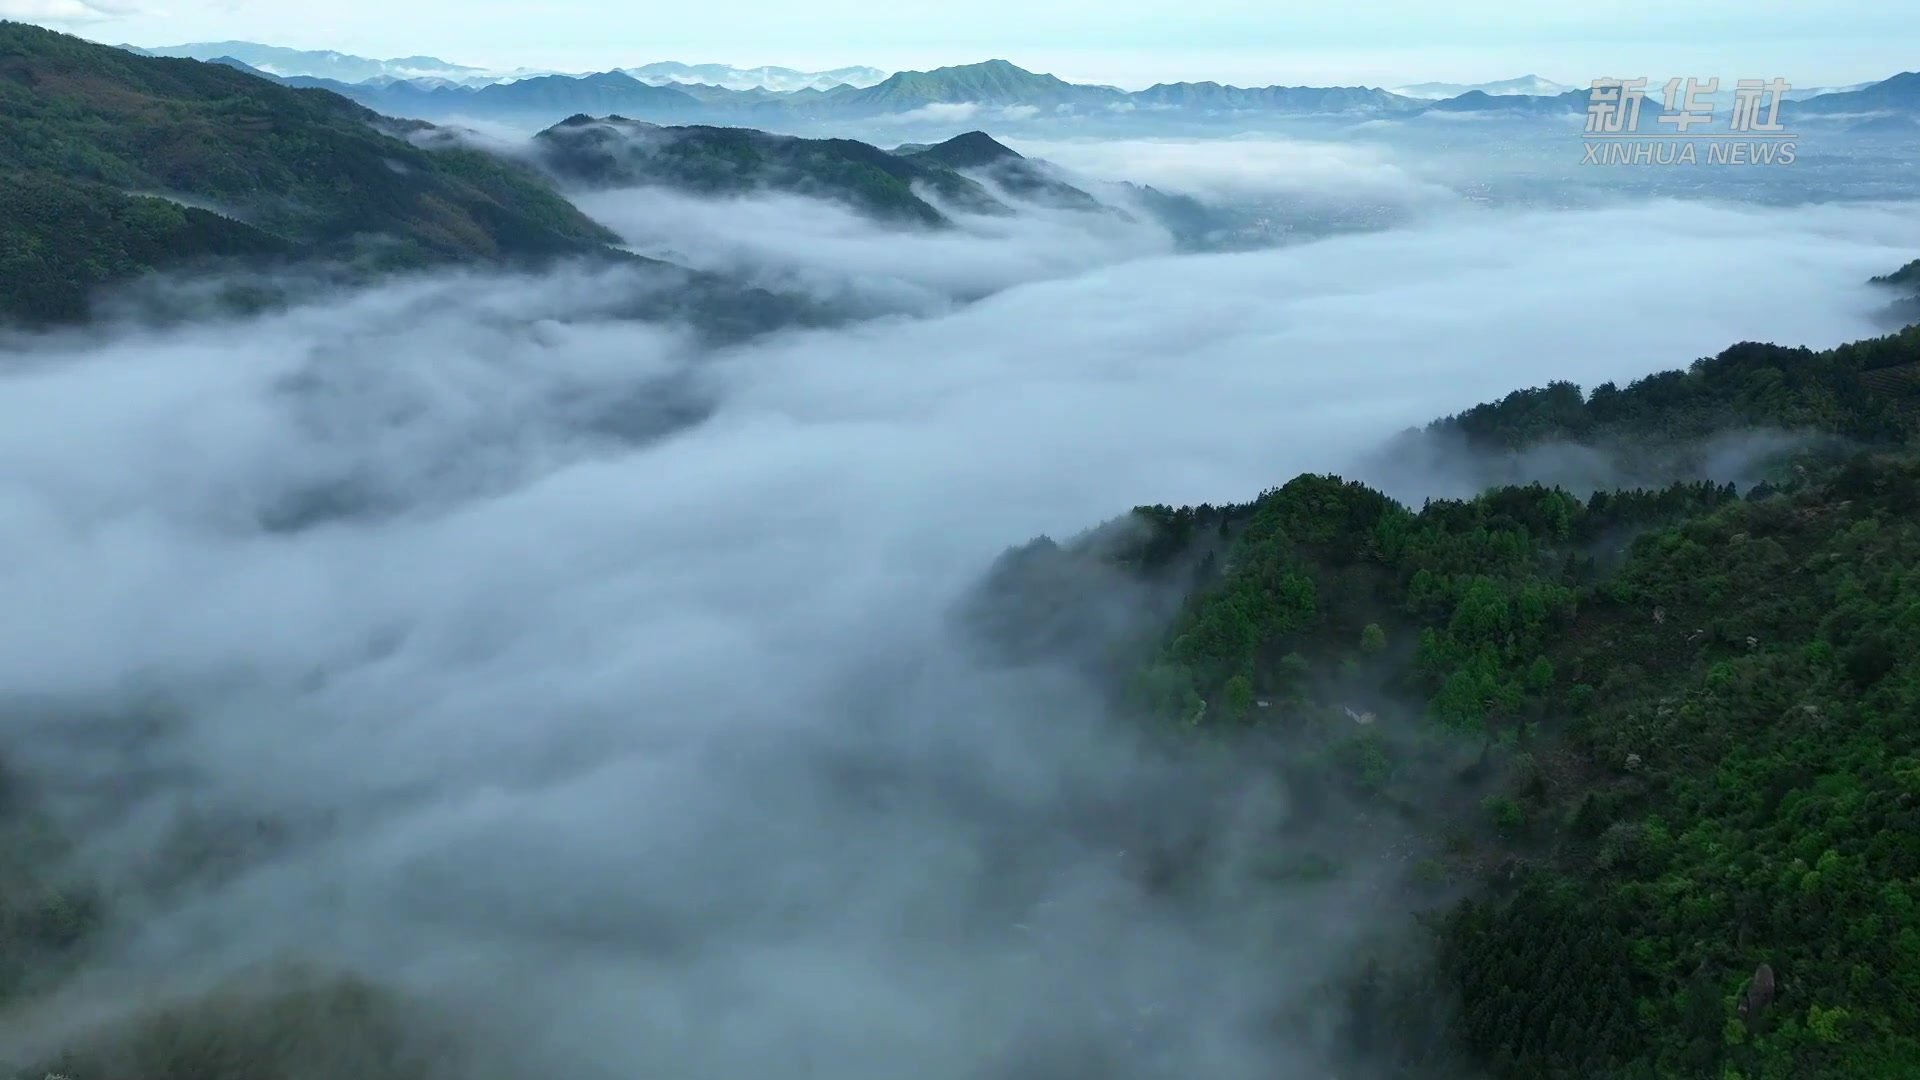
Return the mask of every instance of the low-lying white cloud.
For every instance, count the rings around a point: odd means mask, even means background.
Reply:
[[[1137,503],[1242,500],[1305,469],[1343,469],[1394,430],[1533,383],[1632,379],[1749,338],[1821,345],[1866,335],[1878,299],[1860,283],[1920,247],[1916,207],[1812,207],[1791,213],[1668,203],[1593,213],[1454,215],[1413,228],[1243,255],[1138,258],[1022,285],[969,237],[908,241],[896,266],[879,238],[759,202],[734,207],[733,243],[842,275],[863,263],[925,289],[998,281],[1005,291],[957,311],[777,336],[706,355],[673,331],[579,318],[583,298],[611,284],[591,274],[437,280],[325,299],[281,315],[164,331],[72,333],[19,343],[0,398],[0,696],[38,704],[7,726],[5,750],[88,835],[83,864],[112,878],[183,810],[287,825],[285,847],[231,877],[133,904],[116,959],[64,1000],[116,1000],[176,974],[219,972],[292,948],[405,984],[463,1016],[498,1060],[579,1076],[1015,1076],[1312,1076],[1313,1047],[1260,1026],[1273,1010],[1302,1005],[1368,922],[1367,876],[1252,902],[1232,843],[1194,896],[1177,905],[1142,894],[1124,853],[1150,821],[1200,822],[1249,842],[1286,813],[1284,796],[1243,775],[1196,779],[1140,750],[1064,675],[983,670],[952,639],[945,607],[1006,544],[1087,526]],[[720,208],[609,201],[597,213],[679,224],[688,243],[720,237]],[[636,438],[600,420],[684,392],[704,403],[670,434]],[[0,1028],[0,1044],[58,1037],[84,1012],[51,1010]],[[110,745],[77,718],[140,714]],[[303,520],[274,522],[317,490],[336,493]],[[972,269],[915,269],[945,256]]]
[[[1037,106],[1024,104],[996,106],[975,102],[937,102],[900,112],[881,114],[866,122],[883,129],[923,125],[932,128],[970,125],[1023,122],[1041,115],[1043,110]],[[1059,111],[1070,111],[1065,105]]]
[[[886,114],[878,118],[878,123],[907,124],[930,123],[937,124],[970,122],[984,110],[982,105],[972,102],[946,102],[942,103],[930,103],[914,109],[892,114]]]
[[[1018,151],[1088,175],[1127,179],[1170,190],[1224,200],[1300,198],[1443,205],[1457,200],[1454,191],[1421,175],[1421,171],[1389,147],[1371,143],[1314,141],[1278,136],[1248,135],[1230,138],[1145,138],[1133,139],[1009,140]]]
[[[1169,252],[1173,241],[1164,229],[1140,220],[1096,212],[1051,210],[1023,205],[1018,214],[1006,217],[966,214],[948,207],[957,228],[909,232],[877,223],[848,207],[828,201],[769,192],[739,199],[706,199],[652,187],[575,195],[582,209],[620,234],[634,248],[702,269],[736,274],[771,286],[796,287],[819,296],[850,299],[885,309],[925,313],[948,308],[956,298],[976,298],[1020,283],[1068,276],[1114,262]]]

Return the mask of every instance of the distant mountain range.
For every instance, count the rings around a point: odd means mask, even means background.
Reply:
[[[1875,84],[1871,81],[1843,86],[1809,87],[1797,87],[1789,89],[1784,96],[1788,101],[1796,101],[1818,96],[1862,90]]]
[[[1780,119],[1828,117],[1845,122],[1846,130],[1861,133],[1899,134],[1920,130],[1920,73],[1904,73],[1879,82],[1816,93],[1811,90],[1785,93]],[[1424,111],[1439,114],[1500,114],[1541,117],[1583,114],[1591,106],[1591,89],[1581,88],[1550,96],[1526,95],[1498,95],[1478,90],[1426,104]],[[1736,88],[1723,82],[1720,92],[1699,98],[1719,121],[1730,117]],[[1654,129],[1652,118],[1664,109],[1659,86],[1653,86],[1643,103],[1640,123],[1642,131]]]
[[[479,86],[540,76],[573,74],[544,69],[522,68],[500,71],[458,64],[427,56],[375,59],[328,51],[307,51],[240,41],[222,41],[158,47],[119,46],[142,55],[203,60],[232,60],[262,73],[287,78],[317,78],[351,84],[409,81],[438,85]],[[781,93],[807,89],[826,90],[838,85],[869,86],[884,80],[889,73],[863,65],[813,72],[775,66],[743,68],[722,64],[689,64],[667,61],[620,69],[621,73],[652,85],[704,85],[739,91],[762,89]]]
[[[1495,97],[1520,95],[1546,97],[1558,96],[1576,88],[1532,75],[1526,75],[1516,78],[1479,84],[1459,84],[1439,82],[1426,82],[1395,88],[1392,92],[1403,97],[1426,100],[1439,100],[1476,92]]]
[[[1431,104],[1370,87],[1232,87],[1210,82],[1163,84],[1132,93],[1112,87],[1072,83],[1001,60],[894,74],[870,86],[804,87],[796,91],[737,90],[706,83],[659,84],[622,70],[582,76],[545,75],[479,84],[440,77],[409,79],[382,77],[356,82],[318,77],[279,75],[235,54],[209,58],[292,86],[332,90],[388,115],[422,118],[507,118],[551,123],[568,115],[624,115],[665,123],[722,123],[765,126],[794,121],[828,121],[908,114],[934,106],[968,106],[1001,110],[1004,117],[1119,115],[1138,110],[1194,116],[1233,116],[1250,113],[1321,114],[1412,114]]]
[[[708,87],[728,99],[726,103],[712,105],[684,89],[643,82],[623,72],[608,72],[585,76],[543,75],[476,86],[438,82],[399,81],[349,84],[311,77],[274,78],[292,87],[328,89],[384,114],[422,118],[491,117],[550,120],[578,113],[641,115],[665,121],[694,121],[727,104],[757,101],[753,95]],[[214,63],[232,63],[224,58]]]
[[[1527,96],[1534,97],[1561,97],[1570,92],[1590,93],[1590,86],[1568,86],[1533,74],[1513,79],[1477,84],[1460,84],[1437,82],[1420,83],[1394,88],[1393,93],[1406,97],[1437,101],[1475,93],[1493,97]],[[1784,94],[1785,100],[1794,101],[1825,95],[1860,90],[1873,85],[1869,82],[1842,86],[1792,87]],[[1718,93],[1701,96],[1701,100],[1712,100],[1717,107],[1725,107],[1733,100],[1735,86],[1724,80]],[[1649,97],[1657,97],[1666,80],[1662,78],[1649,78]]]
[[[1888,113],[1910,115],[1920,111],[1920,72],[1907,72],[1858,89],[1822,95],[1793,103],[1793,115],[1836,115]]]
[[[567,259],[644,271],[596,303],[612,313],[685,316],[708,335],[731,336],[834,316],[826,306],[637,254],[571,202],[562,189],[654,185],[705,197],[779,190],[838,202],[895,227],[945,229],[969,215],[1008,215],[1045,209],[1159,221],[1182,249],[1214,248],[1231,239],[1237,218],[1186,197],[1122,183],[1079,181],[976,130],[936,144],[885,148],[849,139],[808,139],[738,126],[662,125],[613,115],[572,117],[544,131],[522,153],[490,154],[458,130],[381,115],[342,95],[300,89],[330,80],[272,75],[231,56],[212,62],[146,56],[29,25],[0,19],[0,324],[51,325],[85,320],[101,292],[183,313],[204,301],[250,310],[279,303],[320,281],[363,282],[388,274],[447,265],[510,267]],[[363,93],[450,94],[547,108],[583,97],[699,107],[697,96],[615,72],[589,77],[541,76],[480,87],[382,76],[352,85]],[[967,72],[966,93],[1013,95],[1026,74],[1008,65]],[[155,271],[188,272],[219,294],[116,289]],[[943,83],[893,79],[874,109],[927,100]],[[1121,93],[1038,77],[1064,101]],[[804,99],[868,92],[843,86],[831,94],[807,88],[787,96]]]
[[[124,44],[120,48],[148,56],[211,60],[228,57],[259,71],[278,76],[304,76],[354,83],[384,79],[437,79],[458,81],[491,76],[485,69],[455,64],[434,57],[418,56],[378,60],[330,51],[306,51],[241,41],[224,41],[146,48]]]
[[[1479,90],[1472,90],[1458,96],[1428,103],[1422,111],[1440,114],[1488,113],[1533,116],[1554,116],[1584,113],[1592,101],[1591,89],[1576,89],[1553,95],[1492,94]]]
[[[793,130],[894,117],[921,117],[928,122],[988,120],[1000,125],[1040,120],[1126,122],[1126,117],[1180,123],[1236,123],[1265,115],[1408,119],[1423,115],[1545,120],[1584,113],[1591,103],[1591,89],[1567,87],[1533,74],[1483,84],[1420,83],[1389,90],[1374,87],[1234,86],[1211,82],[1162,83],[1134,93],[1109,86],[1075,83],[999,60],[887,75],[866,66],[812,72],[780,67],[744,68],[664,62],[585,75],[551,72],[488,72],[426,56],[375,60],[330,52],[307,52],[242,42],[216,42],[135,52],[197,56],[292,86],[331,90],[386,115],[432,120],[497,120],[543,128],[566,116],[623,116],[665,125],[720,125]],[[1920,74],[1905,74],[1881,82],[1820,92],[1820,87],[1789,91],[1786,116],[1833,117],[1851,131],[1885,137],[1905,135],[1920,125]],[[1716,117],[1729,113],[1731,86],[1710,98]],[[1658,87],[1649,91],[1649,107],[1658,109]]]
[[[332,90],[387,115],[433,120],[494,119],[545,127],[564,117],[621,115],[661,124],[704,124],[772,128],[924,114],[927,121],[986,119],[1002,124],[1045,119],[1118,121],[1130,115],[1183,122],[1232,123],[1263,115],[1406,119],[1425,114],[1547,118],[1585,112],[1591,101],[1590,88],[1565,88],[1533,75],[1461,89],[1460,93],[1438,99],[1372,87],[1233,86],[1212,82],[1161,83],[1133,93],[1110,86],[1074,83],[999,59],[922,71],[898,72],[865,86],[842,80],[823,88],[821,82],[878,75],[876,70],[852,68],[813,73],[777,68],[748,69],[664,64],[584,75],[550,73],[478,80],[449,65],[450,74],[401,77],[388,73],[353,82],[318,76],[289,76],[259,65],[244,50],[208,58],[293,86]],[[1874,130],[1901,128],[1901,117],[1920,116],[1919,75],[1904,75],[1867,86],[1808,97],[1789,94],[1792,115],[1897,114],[1875,121]],[[420,57],[370,63],[406,70],[428,70],[440,61]],[[1461,87],[1430,82],[1401,89],[1428,95]],[[1716,114],[1727,113],[1731,92],[1715,99]],[[1658,108],[1658,90],[1649,93],[1650,107]],[[772,89],[764,83],[799,86],[795,89]],[[732,83],[696,81],[708,77]]]

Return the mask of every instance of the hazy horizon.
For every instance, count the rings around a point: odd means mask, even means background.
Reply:
[[[1140,89],[1157,82],[1214,81],[1238,85],[1361,85],[1389,87],[1426,82],[1479,83],[1533,74],[1572,86],[1599,76],[1675,73],[1789,80],[1795,86],[1849,85],[1910,70],[1920,39],[1909,20],[1880,5],[1854,1],[1826,6],[1816,14],[1782,2],[1694,4],[1683,17],[1651,4],[1613,4],[1551,12],[1494,0],[1438,11],[1399,0],[1379,0],[1275,17],[1236,5],[1166,13],[1146,3],[1055,5],[1039,12],[998,0],[934,14],[912,8],[872,9],[846,1],[796,12],[761,0],[723,12],[697,9],[650,14],[643,40],[628,41],[612,10],[585,0],[547,5],[534,32],[517,19],[487,17],[491,7],[427,0],[398,9],[348,0],[323,8],[270,8],[224,0],[187,0],[158,9],[136,0],[0,0],[0,16],[63,29],[105,43],[147,47],[232,40],[377,58],[427,56],[487,70],[539,69],[594,72],[665,60],[818,70],[860,65],[896,72],[1000,59],[1069,80]],[[861,24],[858,36],[841,32],[849,19]]]

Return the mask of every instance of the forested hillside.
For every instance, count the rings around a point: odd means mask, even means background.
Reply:
[[[1874,277],[1872,283],[1886,287],[1899,297],[1891,305],[1887,313],[1888,321],[1895,325],[1905,325],[1920,321],[1920,260],[1913,260],[1892,273]]]
[[[579,114],[538,134],[535,141],[542,163],[562,180],[589,186],[661,185],[700,196],[734,196],[760,191],[780,191],[839,202],[874,219],[895,224],[939,228],[953,224],[947,210],[1005,216],[1014,210],[961,170],[985,169],[1014,198],[1083,210],[1099,210],[1101,205],[1090,195],[1056,179],[983,133],[973,132],[929,148],[902,148],[891,153],[858,140],[802,138],[737,127],[662,126],[615,116],[597,118]]]
[[[0,21],[0,316],[46,323],[84,316],[93,287],[158,267],[189,265],[211,259],[299,252],[394,266],[576,254],[603,250],[615,237],[574,208],[531,171],[453,144],[427,150],[405,136],[426,126],[391,122],[331,92],[296,90],[217,64],[139,56],[24,24]]]
[[[1305,475],[1240,506],[1149,507],[1064,547],[1043,540],[1004,559],[973,616],[1004,648],[1070,652],[1108,674],[1117,702],[1210,739],[1280,741],[1280,767],[1303,807],[1388,814],[1425,838],[1404,876],[1410,895],[1469,897],[1433,912],[1422,962],[1369,964],[1350,986],[1349,1046],[1380,1076],[1433,1076],[1439,1068],[1504,1078],[1920,1076],[1920,660],[1920,459],[1912,451],[1920,398],[1909,384],[1867,390],[1869,370],[1920,360],[1920,329],[1824,352],[1746,344],[1681,371],[1584,394],[1568,384],[1522,393],[1436,424],[1426,435],[1486,453],[1517,452],[1547,439],[1686,442],[1758,425],[1848,437],[1779,460],[1774,481],[1745,490],[1696,480],[1581,497],[1530,485],[1410,509],[1359,483]],[[1114,632],[1089,584],[1116,573],[1174,595],[1165,630]]]

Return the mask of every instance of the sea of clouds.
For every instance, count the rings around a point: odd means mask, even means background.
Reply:
[[[1177,256],[1151,227],[1032,217],[926,235],[885,234],[833,208],[770,198],[711,204],[633,191],[582,200],[633,243],[692,253],[703,267],[882,300],[882,317],[711,348],[678,328],[599,317],[586,300],[629,285],[618,269],[437,277],[313,296],[282,312],[161,328],[129,321],[6,341],[0,388],[0,695],[9,705],[0,750],[81,842],[73,868],[111,886],[107,945],[60,998],[0,1022],[0,1042],[40,1051],[116,1014],[282,955],[319,959],[419,993],[453,1015],[492,1068],[592,1077],[1209,1076],[1323,1075],[1312,1039],[1275,1036],[1271,1016],[1304,1006],[1375,918],[1365,875],[1289,894],[1253,887],[1248,860],[1288,815],[1285,791],[1232,763],[1172,761],[1115,724],[1067,673],[986,669],[956,639],[947,612],[1001,550],[1041,533],[1069,535],[1141,503],[1244,500],[1305,470],[1351,470],[1395,430],[1549,379],[1626,381],[1751,339],[1823,346],[1871,334],[1880,298],[1862,283],[1920,249],[1920,209],[1905,204],[1771,210],[1671,201],[1556,214],[1451,207],[1410,227],[1244,254]],[[1127,853],[1171,826],[1225,838],[1178,902],[1142,890]],[[267,836],[220,869],[153,886],[153,854],[190,822]],[[1182,150],[1135,174],[1246,185],[1242,167]]]

